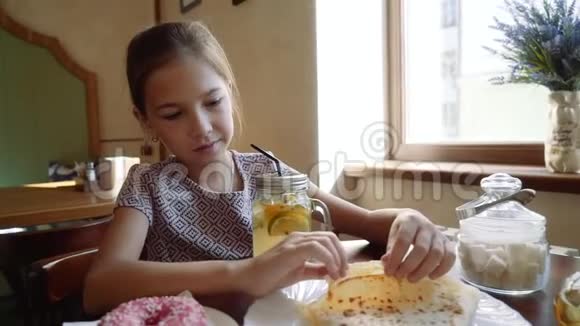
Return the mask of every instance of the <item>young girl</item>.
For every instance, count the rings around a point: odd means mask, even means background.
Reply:
[[[114,218],[100,247],[99,254],[86,278],[84,300],[86,311],[93,314],[103,313],[126,301],[143,296],[175,295],[187,289],[196,295],[241,292],[257,297],[301,280],[326,276],[337,278],[344,275],[348,264],[344,250],[335,234],[330,232],[293,233],[275,247],[252,259],[252,199],[256,197],[254,176],[275,171],[272,163],[260,153],[244,154],[228,149],[234,133],[234,115],[238,114],[238,92],[232,71],[221,46],[205,27],[198,23],[166,23],[148,29],[135,36],[128,47],[127,60],[127,74],[135,115],[149,135],[163,143],[175,156],[165,161],[147,166],[133,166],[118,197]],[[311,183],[310,195],[327,203],[336,230],[386,245],[386,252],[382,258],[386,274],[415,281],[425,277],[436,278],[446,273],[455,261],[453,246],[424,215],[411,209],[386,209],[369,211],[319,190]],[[403,259],[411,245],[415,246],[407,257]]]

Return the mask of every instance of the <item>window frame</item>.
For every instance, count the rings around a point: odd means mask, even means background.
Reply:
[[[496,143],[452,144],[447,143],[427,144],[429,143],[409,144],[405,142],[405,91],[404,87],[405,83],[404,24],[404,0],[388,0],[386,4],[386,52],[387,60],[386,64],[387,94],[386,117],[389,121],[391,140],[386,155],[386,160],[415,161],[469,162],[516,165],[544,165],[544,144],[532,142],[526,143],[512,142]],[[462,0],[458,0],[459,7],[461,7]],[[461,16],[457,22],[461,24]]]

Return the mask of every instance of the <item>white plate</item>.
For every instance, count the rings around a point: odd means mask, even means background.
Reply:
[[[306,326],[295,306],[297,302],[309,303],[314,301],[326,293],[327,285],[325,281],[319,280],[313,280],[309,281],[303,281],[258,300],[250,307],[244,321],[244,325],[250,326],[274,325],[279,326]],[[480,292],[481,296],[474,318],[473,326],[501,326],[505,325],[516,326],[529,326],[530,324],[517,312],[502,302],[485,293]]]
[[[210,326],[237,326],[237,323],[228,315],[224,313],[223,312],[213,308],[204,306],[204,309],[207,315],[210,322]]]
[[[209,320],[209,326],[237,326],[237,324],[231,317],[224,313],[220,311],[210,307],[203,306],[204,309]],[[81,322],[67,322],[63,323],[63,326],[97,326],[99,321]]]

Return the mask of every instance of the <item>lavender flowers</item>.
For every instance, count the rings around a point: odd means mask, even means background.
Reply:
[[[494,17],[495,24],[492,28],[502,32],[503,38],[496,40],[500,45],[500,50],[485,47],[490,51],[508,61],[511,72],[508,76],[502,76],[491,79],[495,84],[514,83],[531,83],[543,85],[553,91],[565,90],[570,91],[580,90],[580,21],[576,15],[576,0],[572,1],[569,6],[567,0],[505,0],[506,7],[513,20],[511,24],[503,22]]]

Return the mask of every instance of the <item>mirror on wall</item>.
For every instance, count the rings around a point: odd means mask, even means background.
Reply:
[[[60,173],[66,165],[74,166],[74,162],[82,162],[98,156],[99,152],[96,76],[78,64],[61,45],[57,39],[30,29],[13,19],[0,7],[0,187],[7,187],[25,184],[54,181],[58,176],[49,177],[49,166],[52,165],[52,174],[57,173],[56,168],[60,167]]]

